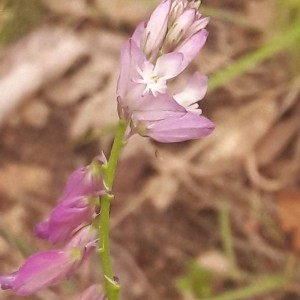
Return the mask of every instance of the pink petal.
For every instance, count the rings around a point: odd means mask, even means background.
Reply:
[[[34,231],[35,235],[40,238],[43,239],[48,239],[49,237],[49,219],[47,219],[45,220],[40,222],[35,226]]]
[[[173,118],[165,119],[161,121],[155,122],[148,126],[147,129],[146,135],[159,142],[167,143],[180,142],[190,140],[198,139],[205,136],[209,135],[214,129],[214,125],[211,121],[204,117],[196,115],[192,113],[187,112],[185,115],[179,118]]]
[[[146,59],[144,55],[134,40],[130,39],[123,45],[121,51],[120,66],[120,72],[117,85],[117,96],[123,99],[127,96],[127,92],[131,90],[137,84],[132,80],[138,77],[137,66],[141,67]]]
[[[89,190],[89,187],[85,186],[88,184],[84,183],[88,180],[86,178],[87,172],[87,168],[85,167],[81,167],[73,172],[69,177],[63,191],[63,193],[59,201],[61,201],[64,199],[78,195],[83,195],[88,188]]]
[[[21,266],[13,283],[12,290],[14,292],[18,295],[25,296],[33,294],[43,288],[56,284],[68,275],[71,271],[73,266],[73,262],[66,253],[67,252],[56,250],[50,251],[37,253],[29,257],[22,266]]]
[[[96,247],[97,235],[97,230],[91,225],[84,227],[78,231],[70,241],[64,248],[64,249],[68,249],[77,248],[86,250],[87,249]]]
[[[165,36],[167,28],[168,20],[168,16],[170,11],[171,5],[171,0],[165,0],[160,3],[152,13],[148,22],[147,23],[145,33],[144,31],[145,48],[144,50],[147,56],[153,52],[157,52],[161,45]],[[143,45],[140,46],[143,48]]]
[[[192,35],[201,30],[205,28],[209,22],[209,18],[208,17],[202,18],[201,18],[197,20],[196,19],[188,30],[187,33],[187,37]]]
[[[140,47],[141,47],[141,41],[143,33],[146,27],[146,22],[141,22],[136,28],[132,36],[132,40]]]
[[[196,10],[194,9],[187,9],[180,15],[176,22],[179,26],[181,28],[184,30],[186,30],[194,22],[196,15]]]
[[[173,25],[168,34],[168,38],[169,40],[178,42],[180,39],[190,27],[193,23],[196,15],[196,13],[195,9],[188,9],[181,14]]]
[[[19,272],[15,272],[7,275],[4,275],[0,276],[0,283],[1,289],[5,290],[7,289],[11,289],[18,273]]]
[[[91,173],[90,166],[87,166],[76,169],[78,170],[73,171],[71,175],[70,175],[64,188],[63,193],[58,202],[66,201],[68,198],[72,198],[80,196],[84,196],[95,195],[99,194],[104,190],[102,177],[98,174],[96,175]],[[102,161],[99,161],[99,159],[95,159],[91,164],[96,164],[98,169],[98,164],[102,165]]]
[[[186,113],[186,110],[176,102],[173,98],[166,94],[155,97],[150,94],[144,98],[144,100],[141,104],[132,114],[132,118],[137,122],[150,122],[162,120],[169,117],[174,116],[181,116]]]
[[[165,79],[169,79],[173,78],[182,72],[182,68],[181,68],[184,57],[182,53],[173,52],[162,55],[158,58],[153,72],[157,72],[158,76],[163,78]]]
[[[208,34],[208,32],[204,29],[203,29],[193,35],[178,46],[174,51],[180,52],[183,53],[184,57],[184,62],[182,68],[186,68],[188,64],[192,61],[205,44]]]
[[[68,242],[72,237],[75,231],[81,226],[87,222],[90,222],[94,213],[94,207],[88,204],[86,197],[76,197],[78,198],[73,198],[59,204],[54,208],[50,216],[49,225],[49,235],[48,239],[50,243],[55,244],[64,244]]]
[[[174,95],[175,100],[181,105],[188,109],[188,106],[192,105],[192,104],[197,102],[202,99],[205,95],[207,90],[208,82],[208,81],[207,77],[197,72],[196,71],[189,79],[184,89],[180,92]]]

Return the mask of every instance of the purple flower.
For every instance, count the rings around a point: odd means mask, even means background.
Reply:
[[[103,300],[105,299],[105,295],[103,293],[102,289],[100,285],[95,284],[93,285],[92,285],[84,291],[77,297],[76,296],[76,300]]]
[[[45,220],[37,224],[35,228],[35,234],[42,239],[46,239],[53,244],[64,244],[68,242],[76,231],[86,223],[90,222],[95,214],[96,205],[98,204],[98,196],[106,193],[103,182],[102,173],[103,162],[106,160],[97,158],[88,166],[80,168],[73,172],[70,176],[65,187],[62,195],[59,199],[57,204],[50,213],[49,217]]]
[[[122,100],[121,105],[130,109],[132,109],[138,105],[141,100],[138,96],[144,96],[151,93],[155,97],[161,94],[165,94],[167,91],[167,80],[172,79],[182,72],[183,54],[175,52],[168,53],[159,57],[154,65],[147,60],[144,54],[133,39],[129,39],[122,48],[121,53],[121,67],[117,87],[117,95]]]
[[[47,219],[40,222],[35,226],[34,231],[35,235],[40,238],[43,239],[48,239],[49,237],[49,218],[47,218]]]
[[[43,288],[56,284],[66,277],[71,273],[78,263],[77,259],[74,259],[69,251],[53,250],[52,251],[40,252],[29,257],[16,273],[0,276],[1,289],[10,289],[17,295],[25,296],[33,294]]]
[[[208,23],[209,19],[202,17],[198,10],[200,5],[200,1],[176,0],[163,0],[152,13],[148,22],[144,22],[139,24],[132,37],[135,42],[144,53],[148,61],[153,62],[161,55],[171,52],[182,52],[185,58],[185,67],[187,66],[203,46],[207,37],[207,31],[204,29]]]
[[[76,196],[78,197],[68,198],[63,201],[59,202],[50,213],[50,217],[45,221],[40,222],[36,225],[35,230],[36,235],[43,239],[47,239],[50,243],[55,244],[63,244],[70,240],[76,230],[82,226],[87,222],[90,222],[95,214],[95,203],[92,203],[98,201],[98,197],[94,197]]]
[[[121,67],[117,87],[117,95],[128,102],[130,98],[135,98],[140,94],[144,95],[151,92],[154,96],[161,94],[167,93],[167,81],[179,75],[186,67],[203,46],[206,40],[207,35],[207,31],[202,31],[200,34],[194,35],[179,46],[177,51],[164,54],[158,57],[156,61],[153,63],[147,60],[145,55],[133,39],[129,39],[122,48],[121,53]]]
[[[39,252],[27,258],[27,259],[19,269],[18,271],[7,275],[0,276],[0,285],[2,289],[11,289],[16,295],[25,296],[33,294],[42,289],[57,284],[62,280],[71,276],[86,258],[87,256],[96,245],[96,235],[95,231],[89,228],[85,228],[77,233],[67,246],[60,250],[52,250],[43,252]]]
[[[104,190],[103,184],[102,173],[102,166],[106,163],[106,159],[103,155],[99,155],[101,156],[96,157],[90,165],[83,167],[79,168],[72,173],[69,177],[63,191],[62,195],[58,201],[60,202],[65,200],[65,199],[74,197],[78,196],[97,195]]]
[[[121,52],[121,65],[117,87],[118,110],[120,118],[129,120],[131,130],[129,134],[138,133],[143,136],[148,136],[157,141],[169,143],[197,139],[211,133],[214,128],[213,123],[201,115],[202,112],[198,105],[198,101],[204,97],[207,89],[207,78],[196,72],[188,81],[186,87],[179,92],[173,95],[169,92],[168,82],[179,75],[188,65],[201,49],[205,43],[208,33],[204,28],[208,22],[208,18],[203,18],[198,11],[200,1],[176,0],[163,0],[153,12],[148,22],[141,23],[135,31],[132,37],[123,46]]]
[[[168,19],[170,11],[171,5],[171,0],[164,0],[158,5],[151,15],[147,23],[145,21],[138,26],[133,35],[133,39],[143,51],[148,60],[153,61],[151,60],[155,59],[164,41],[167,31]]]
[[[143,95],[151,92],[154,96],[168,92],[167,91],[167,80],[171,79],[177,76],[182,70],[181,66],[183,61],[183,55],[180,53],[175,52],[171,53],[165,54],[158,58],[155,65],[154,65],[145,59],[141,66],[137,66],[137,77],[132,79],[135,83],[139,83],[144,85],[144,90],[142,94]],[[136,48],[137,50],[140,48]]]
[[[199,13],[199,9],[201,1],[176,0],[172,0],[172,4],[169,16],[168,25],[168,32],[167,36],[165,40],[165,47],[168,48],[168,51],[173,51],[181,43],[195,34],[197,34],[203,30],[209,22],[209,18],[204,17]]]
[[[196,139],[203,137],[211,133],[214,128],[214,124],[209,120],[202,116],[189,111],[177,103],[175,99],[167,95],[162,95],[155,98],[151,95],[148,95],[136,110],[132,111],[131,128],[133,133],[136,132],[143,136],[148,136],[157,141],[167,143],[178,142]]]

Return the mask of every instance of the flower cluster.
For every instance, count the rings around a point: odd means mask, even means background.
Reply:
[[[97,213],[99,195],[102,195],[107,192],[103,184],[102,169],[106,162],[104,155],[95,159],[90,165],[78,169],[71,174],[66,184],[62,194],[56,205],[52,210],[47,219],[37,224],[35,231],[36,235],[43,239],[47,239],[56,249],[42,252],[38,252],[29,257],[17,271],[11,274],[0,276],[0,285],[2,289],[11,289],[15,294],[23,296],[31,295],[42,289],[59,283],[62,279],[70,277],[86,259],[89,255],[97,246],[97,232],[94,227],[93,220]],[[99,293],[95,293],[98,297],[82,297],[77,299],[103,299],[103,295]]]
[[[32,295],[43,288],[56,284],[63,279],[71,276],[97,247],[99,230],[102,242],[100,254],[102,263],[105,291],[108,299],[114,299],[116,285],[112,283],[109,257],[108,234],[109,204],[105,205],[111,196],[108,190],[112,188],[112,183],[117,160],[128,124],[130,125],[127,137],[135,133],[150,137],[156,141],[168,143],[197,139],[211,133],[214,128],[213,123],[202,115],[198,103],[205,95],[207,88],[207,78],[196,72],[188,80],[185,87],[181,90],[173,92],[168,83],[184,71],[204,45],[208,34],[205,28],[208,22],[207,18],[202,17],[198,10],[201,1],[193,0],[162,0],[147,21],[139,24],[132,36],[126,41],[121,51],[121,65],[117,87],[118,110],[120,119],[109,161],[108,163],[103,155],[98,157],[90,165],[78,169],[71,174],[59,199],[47,218],[35,226],[35,233],[38,237],[46,240],[53,246],[52,250],[35,253],[27,259],[16,272],[6,275],[0,276],[0,288],[12,290],[16,294],[22,296]],[[81,300],[104,300],[105,296],[99,285],[92,285],[75,299]],[[103,196],[100,205],[98,196]],[[103,183],[105,176],[107,186]],[[101,213],[99,220],[96,218]]]
[[[132,36],[126,42],[121,51],[120,71],[117,88],[119,118],[129,120],[131,129],[130,134],[138,133],[144,136],[148,136],[157,141],[168,143],[197,139],[211,133],[214,128],[213,122],[202,116],[197,102],[203,98],[207,89],[207,78],[197,72],[190,77],[184,89],[173,94],[169,90],[169,81],[182,73],[204,45],[208,34],[205,28],[208,22],[208,18],[203,18],[198,10],[201,1],[175,0],[163,0],[154,11],[148,21],[139,24]]]

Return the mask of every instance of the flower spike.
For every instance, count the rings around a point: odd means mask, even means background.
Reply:
[[[202,111],[199,107],[198,103],[204,96],[207,89],[207,78],[196,72],[188,81],[186,87],[179,93],[172,95],[169,89],[169,82],[183,72],[205,44],[208,34],[205,28],[208,22],[208,18],[203,18],[198,10],[200,1],[176,0],[162,0],[152,14],[149,20],[139,25],[131,38],[126,41],[121,51],[121,64],[117,88],[118,110],[120,118],[129,121],[131,131],[127,136],[137,133],[143,136],[148,136],[157,141],[167,143],[198,139],[211,133],[214,128],[214,124],[206,118],[201,115]]]

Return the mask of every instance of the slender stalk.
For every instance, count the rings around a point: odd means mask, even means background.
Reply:
[[[229,205],[224,201],[223,200],[220,204],[219,221],[220,231],[223,247],[223,249],[230,263],[230,272],[236,274],[237,270],[237,266],[235,254],[233,246],[232,237],[232,235],[230,223],[230,212]]]
[[[262,295],[269,292],[279,290],[277,291],[282,291],[288,282],[288,278],[283,274],[273,274],[275,275],[262,276],[258,277],[253,283],[245,287],[239,288],[235,290],[225,292],[222,294],[214,297],[202,299],[205,300],[233,300],[252,299],[253,297]]]
[[[104,285],[108,299],[109,300],[117,300],[120,287],[114,279],[112,270],[110,257],[109,238],[109,225],[110,207],[110,203],[113,197],[112,195],[108,194],[102,196],[100,200],[99,230],[99,234],[100,246],[99,252],[103,275],[104,277]],[[115,174],[117,164],[120,152],[123,145],[123,141],[127,125],[127,122],[123,120],[120,120],[117,127],[114,142],[111,151],[109,159],[105,170],[104,179],[105,184],[108,190],[111,190]]]

